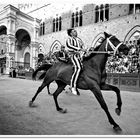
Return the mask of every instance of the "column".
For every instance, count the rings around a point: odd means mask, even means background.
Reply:
[[[9,74],[10,68],[11,67],[13,67],[13,61],[15,61],[15,51],[14,53],[15,47],[15,39],[14,35],[7,35],[7,44],[6,48],[7,46],[6,53],[6,74]]]
[[[36,42],[31,42],[30,56],[30,65],[34,70],[35,68],[38,56],[38,43]]]

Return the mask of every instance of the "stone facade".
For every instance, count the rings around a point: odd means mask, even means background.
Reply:
[[[10,67],[13,67],[13,62],[16,61],[24,62],[24,56],[26,53],[26,51],[30,53],[30,65],[31,67],[35,67],[35,63],[33,58],[36,57],[32,54],[36,54],[33,51],[36,46],[35,44],[38,42],[39,24],[40,21],[31,17],[30,16],[25,14],[20,11],[15,7],[11,5],[4,6],[0,13],[0,27],[4,26],[6,29],[5,38],[8,40],[4,42],[6,45],[6,51],[3,56],[6,57],[6,65],[3,65],[4,73],[9,75]],[[30,43],[27,45],[23,46],[21,43],[22,39],[28,35],[30,39]],[[17,41],[17,37],[16,35],[19,30],[18,38],[21,40],[19,41]],[[19,44],[16,44],[16,42],[20,42]],[[22,48],[20,49],[19,50],[19,45]],[[0,50],[2,50],[2,48],[1,46]],[[3,43],[2,41],[1,43]],[[3,46],[5,45],[1,45]],[[28,50],[27,48],[28,46]]]
[[[54,44],[58,44],[58,48],[60,46],[59,44],[67,45],[65,44],[67,37],[67,29],[72,27],[72,15],[73,11],[68,11],[61,14],[62,24],[61,30],[53,33],[53,17],[48,18],[44,21],[45,23],[45,30],[44,35],[39,36],[39,30],[40,20],[34,18],[22,12],[18,9],[11,5],[7,5],[1,10],[0,15],[0,27],[4,25],[7,29],[7,33],[6,36],[7,40],[7,44],[6,61],[6,73],[8,74],[10,66],[12,66],[11,61],[17,61],[24,62],[25,60],[26,53],[30,53],[30,67],[35,68],[35,62],[36,64],[38,54],[41,53],[44,55],[50,53],[48,52],[53,51]],[[140,32],[140,14],[139,9],[134,9],[136,8],[130,9],[130,4],[109,4],[109,10],[108,15],[109,19],[95,23],[96,17],[95,12],[96,4],[88,4],[83,6],[82,11],[82,26],[74,27],[78,32],[79,37],[84,41],[86,47],[94,47],[96,44],[99,38],[103,36],[103,32],[107,32],[118,37],[124,43],[130,39],[132,35],[136,32]],[[28,43],[21,41],[28,39]]]
[[[129,40],[128,36],[132,36],[134,32],[139,31],[140,31],[139,29],[140,23],[139,25],[140,17],[140,12],[130,14],[130,8],[129,4],[111,4],[109,8],[109,19],[110,20],[106,21],[95,23],[95,5],[93,4],[89,4],[84,6],[83,7],[83,25],[75,28],[78,32],[79,37],[82,38],[83,42],[84,42],[86,47],[92,47],[96,44],[96,40],[97,40],[102,36],[104,31],[116,36],[123,42],[127,41]],[[58,40],[59,41],[64,45],[67,38],[67,34],[66,29],[71,28],[71,19],[72,11],[68,11],[70,12],[64,13],[62,15],[62,30],[58,32],[52,32],[52,28],[53,18],[48,19],[44,22],[46,22],[45,34],[44,35],[39,37],[39,42],[41,42],[44,46],[45,47],[47,52],[49,52],[52,45],[54,41]]]

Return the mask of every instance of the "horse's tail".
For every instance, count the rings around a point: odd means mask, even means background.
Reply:
[[[51,64],[43,64],[35,70],[32,75],[32,79],[35,80],[35,78],[38,72],[42,70],[46,71],[45,72],[53,65]],[[43,76],[42,80],[44,78]],[[42,77],[41,75],[40,77]],[[44,74],[44,76],[45,76],[45,75]]]

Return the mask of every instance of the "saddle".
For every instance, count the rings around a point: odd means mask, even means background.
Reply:
[[[59,61],[67,64],[73,64],[70,57],[68,57],[64,59],[62,60],[63,59],[59,59]]]

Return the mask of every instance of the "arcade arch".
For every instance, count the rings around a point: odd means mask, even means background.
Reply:
[[[102,40],[104,37],[104,33],[99,33],[94,39],[92,42],[91,47],[91,48],[95,48],[99,45],[101,44]]]
[[[24,66],[25,68],[29,68],[30,66],[30,53],[28,52],[26,52],[24,56]]]
[[[31,42],[31,38],[28,32],[29,31],[27,31],[24,29],[21,29],[17,30],[17,31],[15,35],[16,39],[15,46],[16,44],[16,60],[14,60],[18,62],[18,64],[21,63],[21,65],[25,67],[30,66],[30,58],[31,60],[30,54],[31,48],[30,46]],[[27,50],[28,47],[28,52],[26,52]]]
[[[38,63],[42,62],[44,60],[45,50],[44,46],[41,44],[40,43],[38,50]]]
[[[1,25],[0,28],[0,35],[1,35],[5,34],[6,36],[7,32],[7,27],[5,25]]]
[[[140,43],[140,25],[136,25],[138,26],[134,26],[127,34],[124,40],[124,43],[129,46],[134,45],[139,45]]]
[[[56,40],[52,43],[50,50],[51,53],[53,53],[60,50],[61,45],[62,45],[60,41]]]
[[[1,25],[0,28],[0,56],[1,54],[0,61],[0,73],[5,73],[6,69],[6,57],[5,52],[6,54],[8,44],[7,43],[7,27],[5,25]]]

